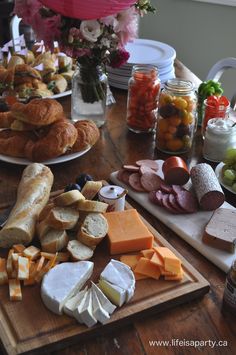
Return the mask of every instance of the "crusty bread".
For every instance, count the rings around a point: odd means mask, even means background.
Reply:
[[[36,233],[40,240],[51,228],[47,222],[47,219],[43,219],[42,221],[38,222],[37,221],[36,228]]]
[[[59,251],[63,249],[68,243],[69,239],[67,234],[65,230],[50,229],[40,240],[41,244],[42,250],[47,252],[54,253]]]
[[[24,122],[32,124],[36,126],[42,126],[51,124],[63,116],[63,108],[61,104],[57,100],[51,99],[32,99],[28,104],[16,103],[13,105],[11,111],[13,116],[17,119]]]
[[[20,121],[16,119],[14,119],[14,121],[12,123],[10,127],[12,130],[19,131],[31,131],[37,129],[38,127],[34,125]]]
[[[223,208],[219,208],[215,210],[210,220],[206,226],[205,231],[202,238],[203,242],[213,247],[233,253],[235,252],[236,236],[236,211],[231,209]]]
[[[55,205],[60,206],[69,206],[74,204],[80,201],[81,200],[85,200],[85,197],[77,190],[73,190],[65,192],[54,198],[54,201]]]
[[[13,123],[15,119],[12,115],[10,111],[6,111],[8,112],[0,112],[0,128],[10,128],[12,123]]]
[[[25,157],[25,149],[26,145],[29,140],[29,139],[33,139],[30,132],[21,132],[13,131],[9,129],[5,129],[1,131],[0,132],[0,154],[8,155],[14,157]]]
[[[101,213],[106,212],[108,205],[108,204],[99,201],[87,200],[80,200],[77,205],[77,209],[80,211],[90,212],[94,212]]]
[[[53,208],[52,208],[48,215],[47,219],[46,219],[48,224],[52,227],[56,229],[67,229],[65,230],[73,229],[76,225],[78,221],[79,217],[79,212],[73,208],[69,207],[65,207],[57,206]]]
[[[108,223],[106,219],[102,214],[98,213],[91,213],[89,214],[88,214],[83,223],[80,230],[79,231],[77,236],[78,240],[87,245],[87,246],[94,247],[100,243],[106,235],[108,231]]]
[[[77,240],[71,240],[67,245],[67,249],[69,252],[73,261],[77,261],[88,260],[93,256],[94,250],[94,249],[90,247],[85,245],[79,241]]]
[[[48,203],[42,210],[39,215],[38,218],[38,222],[40,222],[45,219],[46,219],[49,214],[49,213],[53,207],[55,207],[54,203]]]
[[[6,224],[0,232],[0,246],[4,248],[6,247],[10,247],[15,244],[29,244],[34,236],[37,217],[48,201],[53,180],[53,175],[50,169],[46,165],[34,163],[29,165],[24,169],[22,177],[18,187],[16,203],[11,212]]]
[[[92,146],[96,143],[100,136],[100,132],[98,128],[95,123],[91,120],[80,120],[75,123],[75,128],[77,129],[78,135],[77,139],[75,143],[72,148],[71,152],[75,152],[80,151],[88,147]]]
[[[81,192],[86,199],[88,200],[92,200],[96,195],[98,193],[102,186],[102,181],[87,181],[83,188]]]

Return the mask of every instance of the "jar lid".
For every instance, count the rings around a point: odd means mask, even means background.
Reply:
[[[115,199],[119,199],[122,194],[122,197],[125,190],[125,189],[119,186],[113,185],[109,185],[102,187],[99,192],[99,195],[104,198],[113,200]]]
[[[193,90],[194,88],[194,86],[192,82],[188,80],[176,79],[170,79],[165,83],[165,87],[167,90],[171,90],[176,93],[183,94],[187,94]]]

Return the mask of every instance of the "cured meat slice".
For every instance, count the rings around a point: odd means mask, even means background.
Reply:
[[[141,165],[139,168],[139,171],[141,175],[149,172],[153,173],[155,171],[153,169],[145,165]]]
[[[146,192],[141,184],[140,180],[140,176],[139,173],[132,173],[129,177],[128,182],[129,180],[129,184],[135,191],[142,192]]]
[[[163,199],[164,195],[162,191],[158,190],[157,192],[156,190],[156,201],[158,202],[156,202],[159,206],[163,206]]]
[[[123,169],[133,172],[139,172],[139,167],[134,165],[123,165]]]
[[[149,201],[155,204],[157,204],[156,193],[156,191],[150,191],[148,195]]]
[[[183,191],[187,191],[185,188],[179,185],[172,185],[172,190],[174,194],[175,195],[176,195],[180,192]]]
[[[185,212],[178,204],[176,200],[176,196],[173,194],[169,194],[168,196],[169,200],[169,204],[179,213],[183,213]]]
[[[125,169],[121,175],[121,179],[122,179],[121,181],[128,185],[129,185],[129,178],[131,174],[134,174],[131,172],[126,170]]]
[[[160,186],[160,185],[163,181],[158,175],[153,172],[148,172],[141,175],[140,180],[140,182],[142,186],[145,190],[149,192],[155,190],[159,190]]]
[[[197,196],[198,201],[202,209],[207,210],[215,210],[221,206],[225,202],[225,197],[214,171],[210,165],[205,163],[201,163],[192,168],[190,173],[193,186]]]
[[[168,185],[163,182],[163,183],[160,184],[160,190],[165,193],[169,194],[173,192],[172,187],[171,185]]]
[[[117,175],[117,179],[122,182],[123,182],[122,175],[124,171],[123,167],[122,169],[119,170]]]
[[[170,212],[174,214],[178,213],[178,211],[172,207],[172,206],[169,202],[169,194],[164,194],[162,200],[163,207],[164,207]]]
[[[176,201],[181,208],[186,212],[189,213],[193,213],[197,211],[198,209],[198,205],[197,200],[193,194],[189,191],[185,190],[187,191],[182,191],[177,194],[176,197]]]
[[[144,165],[156,171],[158,170],[159,166],[157,162],[153,160],[149,159],[143,159],[145,160],[140,160],[136,161],[136,165],[140,166]]]

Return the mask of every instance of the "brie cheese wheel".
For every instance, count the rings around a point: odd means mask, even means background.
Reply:
[[[109,313],[102,307],[100,302],[96,293],[96,291],[94,291],[94,288],[91,288],[92,300],[92,308],[94,317],[101,323],[104,324],[110,319]]]
[[[101,280],[100,278],[99,282],[99,286],[104,293],[111,302],[120,307],[126,302],[126,290],[116,285],[114,285],[105,280]]]
[[[119,261],[112,259],[102,272],[100,276],[100,279],[108,282],[114,285],[118,286],[126,291],[126,302],[128,302],[134,294],[135,286],[135,278],[133,273],[130,267]]]
[[[95,283],[91,282],[92,284],[92,288],[93,292],[95,292],[102,307],[110,314],[112,314],[116,308],[116,306],[110,302],[108,298],[106,296],[101,290]]]
[[[88,288],[86,285],[85,289],[79,292],[68,300],[65,304],[63,308],[63,312],[72,317],[74,316],[73,313],[78,306],[82,300]]]
[[[91,287],[87,292],[86,298],[82,307],[80,311],[80,316],[83,322],[87,327],[91,327],[97,323],[97,319],[95,317],[93,313],[92,300],[92,296]]]
[[[69,299],[77,292],[82,288],[85,283],[90,277],[92,273],[93,269],[94,263],[89,261],[80,261],[78,262],[70,262],[59,264],[53,268],[44,276],[41,287],[41,297],[46,307],[56,314],[62,314],[63,308],[68,299]]]

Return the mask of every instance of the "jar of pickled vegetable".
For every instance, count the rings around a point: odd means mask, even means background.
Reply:
[[[193,83],[189,81],[180,79],[171,79],[166,82],[160,95],[158,115],[157,126],[156,143],[157,149],[169,154],[180,154],[189,151],[191,148],[196,127],[196,116],[197,98],[194,89]]]
[[[153,65],[134,65],[132,71],[132,76],[129,81],[128,91],[127,110],[127,125],[130,130],[136,133],[145,133],[154,131],[156,127],[157,116],[158,102],[160,91],[160,80],[159,80],[157,67]]]

